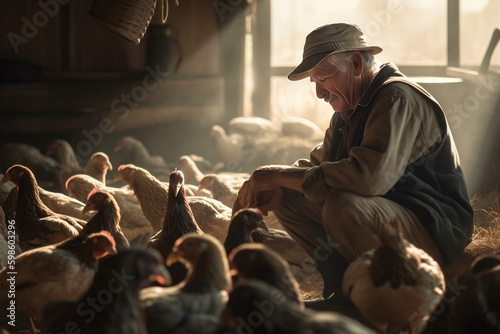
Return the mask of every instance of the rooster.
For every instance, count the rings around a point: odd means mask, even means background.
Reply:
[[[288,263],[284,260],[282,256],[262,244],[246,243],[235,248],[229,255],[229,259],[231,266],[236,272],[238,280],[258,279],[267,283],[281,290],[286,297],[295,302],[303,309],[304,306],[299,285],[292,272]]]
[[[184,187],[184,174],[176,169],[170,174],[169,183],[168,196],[166,200],[167,204],[166,214],[163,223],[162,229],[151,238],[146,246],[156,249],[164,258],[168,257],[177,239],[186,233],[195,232],[199,234],[203,234],[197,223],[190,206],[186,199]],[[176,263],[174,267],[169,268],[174,285],[178,283],[184,279],[186,274],[186,270],[182,263]]]
[[[229,299],[220,319],[219,333],[239,333],[270,334],[274,333],[287,334],[350,334],[354,333],[361,334],[375,334],[375,332],[349,317],[331,312],[320,312],[302,308],[296,303],[290,302],[280,289],[259,280],[246,280],[236,285],[230,294]]]
[[[34,175],[27,167],[20,165],[14,165],[8,169],[6,173],[0,182],[0,184],[10,181],[14,183],[18,189],[15,217],[16,223],[16,231],[18,234],[22,250],[24,251],[38,247],[56,243],[71,237],[77,236],[87,222],[70,216],[55,213],[46,206],[40,199],[38,185]]]
[[[398,231],[391,230],[380,223],[374,225],[375,233],[380,237],[380,246],[365,253],[351,263],[344,274],[342,290],[343,294],[348,297],[366,319],[375,325],[380,332],[385,333],[389,325],[408,329],[410,333],[417,333],[422,330],[434,309],[442,299],[445,289],[444,275],[438,263],[424,251],[416,247],[403,238]]]
[[[150,287],[143,289],[140,293],[140,301],[146,315],[148,334],[169,333],[195,333],[199,334],[210,333],[214,330],[227,299],[227,292],[231,287],[231,281],[227,257],[221,243],[212,236],[206,234],[188,233],[177,240],[173,249],[166,260],[167,266],[177,261],[182,261],[189,269],[188,274],[184,281],[171,287]]]
[[[44,310],[42,318],[42,326],[47,333],[68,333],[68,329],[75,333],[112,334],[146,334],[143,316],[138,304],[138,294],[140,289],[154,281],[164,285],[169,283],[170,278],[162,263],[161,257],[157,252],[135,249],[130,249],[102,259],[92,284],[78,301],[60,301],[49,304]]]
[[[97,269],[99,259],[107,254],[112,254],[116,253],[114,241],[108,232],[101,232],[83,236],[77,236],[57,244],[41,247],[24,252],[15,258],[15,267],[6,266],[0,272],[0,305],[4,311],[9,304],[9,295],[10,283],[7,279],[13,276],[11,271],[15,271],[15,304],[17,313],[40,319],[42,310],[49,302],[59,300],[76,300],[81,297],[90,285]]]
[[[80,235],[86,235],[103,230],[110,232],[116,243],[116,247],[118,251],[130,248],[129,242],[123,233],[119,224],[121,215],[119,207],[113,196],[108,193],[100,191],[95,188],[88,194],[87,203],[83,210],[84,213],[94,211],[98,211],[88,222],[80,233]]]

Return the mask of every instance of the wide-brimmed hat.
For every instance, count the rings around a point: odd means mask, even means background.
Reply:
[[[368,51],[372,54],[377,54],[381,52],[382,48],[378,46],[369,46],[366,41],[365,35],[357,25],[344,23],[337,23],[322,26],[317,28],[308,35],[305,42],[302,62],[288,75],[288,79],[293,81],[302,79],[308,76],[307,72],[318,64],[329,55],[343,52],[354,51],[360,51],[364,50]]]

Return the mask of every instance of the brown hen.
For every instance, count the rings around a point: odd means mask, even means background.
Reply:
[[[106,178],[108,170],[112,170],[112,166],[108,156],[102,152],[96,152],[91,156],[86,165],[84,169],[84,174],[88,175],[92,177],[106,185]]]
[[[190,206],[186,199],[184,187],[184,180],[183,173],[175,169],[170,175],[167,203],[167,207],[162,229],[151,238],[146,246],[156,249],[164,258],[168,257],[177,239],[183,235],[192,232],[203,234],[197,223]],[[186,269],[182,263],[177,263],[168,269],[172,277],[173,284],[177,284],[185,278],[186,274]]]
[[[113,334],[147,334],[143,316],[139,306],[138,297],[139,290],[153,281],[163,284],[168,284],[170,278],[162,262],[161,256],[152,250],[130,249],[102,259],[91,286],[78,301],[61,301],[50,304],[45,308],[42,319],[42,324],[46,333],[69,333],[68,327],[72,333]]]
[[[221,243],[211,235],[206,234],[188,233],[178,239],[166,262],[168,266],[177,261],[182,261],[189,269],[188,275],[184,281],[171,287],[150,287],[143,289],[140,293],[140,301],[146,315],[148,334],[184,334],[188,333],[207,334],[212,333],[216,327],[227,298],[227,292],[231,287],[228,260]]]
[[[81,297],[91,284],[98,265],[98,259],[107,254],[115,253],[114,241],[107,231],[84,236],[78,236],[57,244],[41,247],[24,252],[15,258],[15,264],[3,268],[0,272],[0,305],[4,311],[12,300],[9,296],[10,283],[7,279],[12,277],[12,271],[16,272],[15,276],[15,305],[17,315],[24,315],[39,319],[43,309],[49,302],[59,300],[75,300]]]
[[[40,199],[38,185],[33,173],[26,167],[21,165],[15,165],[10,167],[0,182],[0,184],[10,181],[14,183],[18,189],[15,217],[16,225],[16,231],[18,234],[22,250],[25,251],[35,248],[56,243],[71,237],[77,236],[87,222],[70,216],[55,213],[46,206]]]
[[[119,224],[121,215],[119,207],[116,201],[111,194],[97,190],[95,187],[94,190],[90,192],[87,199],[87,203],[83,210],[84,213],[88,212],[97,211],[97,212],[88,222],[80,233],[80,235],[88,235],[103,230],[110,232],[116,243],[116,247],[118,251],[130,248],[129,242],[123,233]]]

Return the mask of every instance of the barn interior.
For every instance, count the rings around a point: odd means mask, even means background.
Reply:
[[[350,22],[358,24],[365,32],[369,43],[382,46],[384,50],[378,57],[382,62],[391,61],[405,74],[426,89],[438,100],[446,114],[458,150],[470,197],[496,191],[500,182],[498,145],[500,118],[500,51],[497,45],[500,38],[500,2],[493,0],[425,0],[416,2],[401,0],[354,1],[336,0],[218,0],[208,1],[186,0],[147,0],[125,1],[95,0],[18,0],[3,2],[0,24],[0,146],[10,143],[29,144],[45,154],[54,140],[63,140],[70,144],[77,162],[83,168],[94,152],[106,152],[113,166],[107,176],[112,180],[119,165],[139,162],[116,148],[120,140],[127,136],[139,140],[150,154],[165,161],[164,181],[185,154],[199,159],[202,171],[250,173],[259,166],[270,164],[290,164],[306,155],[321,140],[332,115],[331,106],[316,98],[313,84],[306,80],[289,82],[286,77],[301,60],[304,37],[315,27],[334,22]],[[250,144],[234,148],[238,153],[229,152],[218,143],[213,126],[220,126],[225,134],[231,134],[231,121],[242,117],[263,120],[276,131],[269,138],[262,134]],[[284,133],[284,123],[295,121],[322,133],[305,139],[303,133]],[[56,180],[45,182],[47,190],[62,191]],[[4,174],[9,166],[2,164],[0,173]]]
[[[438,99],[449,118],[471,194],[496,186],[496,115],[499,87],[498,70],[500,55],[494,48],[493,33],[498,25],[494,17],[498,4],[493,1],[484,1],[478,5],[459,0],[440,1],[438,5],[425,0],[421,5],[380,1],[368,5],[318,2],[312,9],[300,2],[268,1],[196,2],[190,0],[168,6],[168,14],[164,24],[161,2],[142,5],[153,13],[150,24],[142,22],[133,42],[89,16],[93,1],[42,2],[19,1],[7,3],[2,15],[1,76],[2,85],[0,107],[2,142],[15,141],[30,143],[45,152],[50,141],[57,138],[65,139],[75,148],[82,165],[96,150],[111,152],[118,139],[127,135],[140,139],[152,153],[174,162],[183,154],[197,154],[212,161],[221,160],[210,133],[212,125],[218,124],[227,130],[228,121],[235,117],[252,116],[266,118],[278,126],[285,116],[305,117],[324,131],[331,115],[330,107],[315,98],[313,86],[306,82],[288,83],[285,77],[301,58],[304,37],[313,28],[329,22],[353,21],[365,30],[368,41],[384,47],[381,60],[394,62],[407,75],[412,77]],[[258,163],[250,163],[240,167],[249,173]],[[417,24],[419,16],[426,18],[426,24]]]

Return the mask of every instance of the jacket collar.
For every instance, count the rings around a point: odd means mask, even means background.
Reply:
[[[364,107],[368,106],[374,97],[378,90],[387,79],[393,76],[404,76],[398,69],[396,65],[390,62],[382,65],[377,73],[372,80],[363,94],[358,105],[359,106]]]

